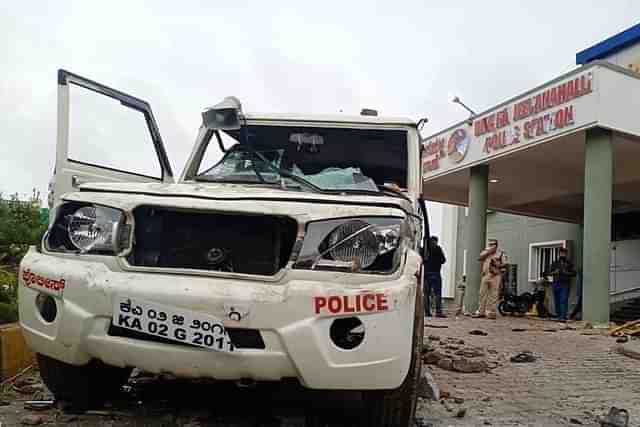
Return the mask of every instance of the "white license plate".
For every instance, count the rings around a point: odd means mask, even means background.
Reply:
[[[114,299],[113,325],[178,342],[194,345],[221,352],[231,352],[235,349],[223,324],[220,320],[212,316],[179,308],[170,307],[152,302],[117,295]]]

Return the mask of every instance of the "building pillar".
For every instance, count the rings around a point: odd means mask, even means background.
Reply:
[[[603,129],[594,129],[586,131],[585,164],[585,173],[583,237],[583,319],[590,322],[595,326],[608,327],[609,323],[609,297],[610,263],[611,222],[612,208],[613,168],[613,149],[611,132]]]
[[[481,265],[477,258],[486,245],[486,219],[488,204],[488,189],[489,165],[479,165],[471,168],[470,173],[468,202],[469,206],[469,214],[467,219],[468,229],[467,227],[466,246],[467,251],[466,264],[466,271],[467,277],[465,295],[465,310],[472,313],[478,309],[479,293],[481,278]]]

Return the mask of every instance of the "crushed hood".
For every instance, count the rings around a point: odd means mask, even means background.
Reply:
[[[137,205],[146,204],[203,209],[212,209],[228,211],[269,213],[295,216],[304,215],[310,219],[354,215],[405,215],[414,211],[410,202],[399,197],[333,194],[329,195],[295,190],[286,190],[265,186],[253,186],[234,184],[202,183],[180,183],[176,184],[154,183],[87,183],[80,187],[81,192],[67,194],[63,199],[70,200],[79,200],[131,209]]]

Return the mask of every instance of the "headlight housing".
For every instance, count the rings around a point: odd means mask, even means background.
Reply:
[[[127,224],[124,213],[118,209],[96,205],[76,203],[75,202],[62,204],[56,212],[56,217],[44,238],[45,248],[50,251],[57,252],[88,253],[113,255],[121,253],[130,247],[131,235],[131,226]]]
[[[408,228],[404,220],[400,218],[384,217],[364,217],[313,222],[308,224],[303,244],[294,268],[304,269],[389,274],[396,270],[400,263],[404,250],[408,243]]]

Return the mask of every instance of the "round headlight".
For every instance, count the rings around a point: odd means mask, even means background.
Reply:
[[[329,253],[334,260],[346,262],[354,262],[358,263],[360,268],[366,268],[374,262],[378,255],[378,240],[374,234],[370,224],[361,220],[354,220],[342,224],[332,231],[328,237],[328,241]]]
[[[68,234],[71,241],[78,249],[84,252],[94,249],[105,249],[113,246],[113,233],[117,223],[106,217],[105,213],[93,206],[86,206],[80,208],[74,212],[70,219],[68,226]]]

